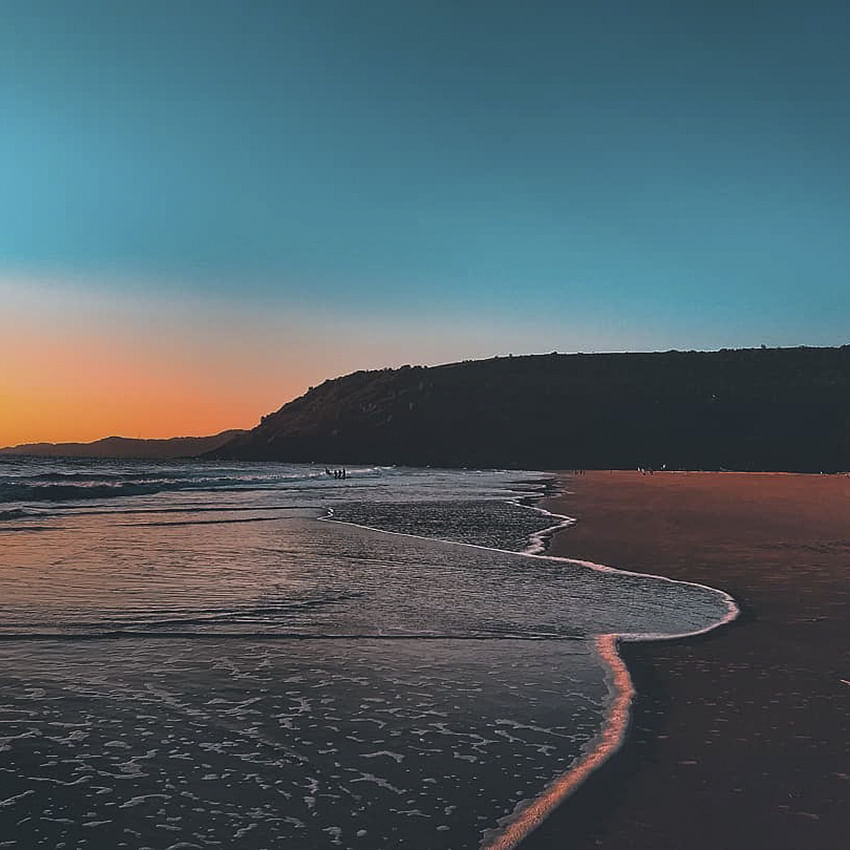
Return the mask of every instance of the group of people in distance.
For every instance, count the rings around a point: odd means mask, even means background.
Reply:
[[[345,468],[331,470],[326,467],[325,471],[328,476],[332,476],[336,479],[343,479],[347,478],[347,472]]]

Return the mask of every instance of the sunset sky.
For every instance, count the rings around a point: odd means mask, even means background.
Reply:
[[[0,445],[37,440],[88,440],[112,434],[153,437],[247,427],[312,384],[355,369],[529,352],[842,344],[850,341],[850,13],[845,2],[596,0],[584,3],[484,0],[280,0],[276,2],[50,2],[6,0],[0,42]]]

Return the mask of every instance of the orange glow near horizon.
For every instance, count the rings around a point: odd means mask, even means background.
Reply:
[[[137,280],[34,277],[0,272],[0,447],[35,442],[86,442],[109,436],[152,438],[208,435],[232,428],[249,428],[312,385],[360,369],[375,369],[411,363],[429,364],[534,350],[541,331],[515,320],[493,321],[480,311],[475,316],[406,311],[364,312],[307,302],[293,305],[271,298],[209,296],[159,281],[147,285]],[[305,294],[316,288],[304,284]]]
[[[13,365],[5,357],[0,369],[0,446],[34,442],[85,442],[112,435],[151,438],[210,434],[230,428],[253,427],[261,415],[275,409],[301,389],[303,380],[290,372],[288,381],[274,390],[269,381],[261,381],[251,367],[250,356],[236,358],[228,351],[225,364],[212,357],[204,366],[192,363],[187,353],[145,350],[105,337],[51,339],[23,333],[3,342],[15,353]]]
[[[0,275],[0,447],[35,442],[87,442],[110,436],[153,438],[208,435],[232,428],[249,428],[312,385],[357,369],[375,368],[439,358],[441,349],[456,349],[455,339],[463,338],[472,351],[460,350],[461,357],[489,347],[475,327],[448,330],[442,317],[436,328],[418,320],[416,329],[378,318],[324,312],[316,308],[292,308],[282,303],[238,301],[148,289],[136,283],[78,281],[74,279],[47,280]]]
[[[86,442],[113,435],[148,438],[207,435],[231,428],[251,428],[261,417],[305,390],[322,364],[296,354],[304,347],[302,338],[251,315],[204,304],[188,305],[153,297],[108,296],[85,290],[0,280],[0,295],[5,306],[0,316],[0,446],[39,442]]]

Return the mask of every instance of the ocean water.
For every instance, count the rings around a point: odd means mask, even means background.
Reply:
[[[532,504],[550,479],[537,473],[358,468],[337,481],[315,466],[165,462],[0,459],[0,847],[103,848],[464,848],[515,846],[507,835],[542,796],[609,744],[613,713],[622,707],[623,686],[599,636],[664,636],[703,631],[730,617],[729,597],[710,589],[540,555],[548,530],[564,522]]]

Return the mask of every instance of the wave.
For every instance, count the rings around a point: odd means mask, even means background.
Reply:
[[[387,633],[369,631],[373,623],[345,622],[339,632],[328,633],[327,624],[312,614],[300,628],[294,614],[307,608],[331,604],[354,597],[345,595],[310,599],[288,605],[266,605],[240,610],[139,611],[137,617],[97,616],[56,625],[26,619],[13,631],[0,628],[0,641],[185,640],[218,641],[246,639],[276,641],[566,641],[587,640],[591,635],[518,630],[513,623],[453,631],[450,621],[430,632],[415,628]],[[677,582],[662,576],[648,576],[672,585],[686,585],[718,593],[727,610],[700,628],[661,634],[626,630],[593,635],[597,657],[609,673],[610,695],[605,728],[584,755],[530,803],[519,807],[486,837],[488,850],[508,850],[515,847],[596,768],[617,751],[626,732],[633,687],[616,647],[623,640],[671,639],[712,629],[735,618],[738,609],[729,595],[691,582]],[[264,477],[235,474],[223,478],[221,467],[207,471],[212,475],[168,476],[155,471],[143,478],[133,475],[89,477],[75,473],[49,473],[26,481],[0,482],[0,501],[69,501],[149,494],[166,490],[232,492],[236,491],[321,490],[322,469],[294,475],[274,474]],[[387,503],[335,504],[322,519],[375,532],[431,541],[436,538],[474,550],[497,553],[511,552],[505,541],[505,512],[483,511],[481,526],[499,525],[498,545],[480,545],[484,536],[468,532],[474,523],[470,513],[483,503],[465,501],[437,503],[422,502],[395,504],[391,513]],[[548,541],[557,530],[573,523],[574,519],[539,508],[535,503],[546,491],[517,498],[516,493],[502,503],[525,509],[533,522],[516,522],[516,533],[510,537],[527,565],[560,561],[568,571],[583,566],[594,572],[649,577],[575,559],[544,557]],[[0,513],[0,518],[16,519],[32,514],[18,508]],[[380,475],[384,468],[350,471],[354,475]],[[546,627],[547,620],[539,620],[536,628]],[[192,524],[210,521],[195,519]]]
[[[619,643],[626,641],[650,641],[673,640],[701,635],[731,623],[740,615],[740,609],[734,598],[725,591],[695,582],[679,581],[664,576],[628,571],[589,561],[560,558],[602,572],[611,572],[623,575],[644,575],[674,584],[678,583],[716,592],[723,600],[727,610],[723,616],[702,628],[678,633],[602,633],[594,638],[597,656],[606,667],[610,701],[604,727],[583,756],[550,783],[533,799],[519,802],[512,813],[501,819],[497,828],[486,831],[481,850],[514,850],[598,768],[616,754],[624,742],[630,721],[631,708],[636,692],[628,669],[619,652]],[[551,527],[530,536],[530,545],[523,553],[533,558],[542,556],[555,532],[577,523],[575,518],[549,511],[537,505],[535,499],[519,499],[517,503],[559,521]]]
[[[64,484],[51,484],[37,485],[12,482],[0,484],[0,502],[44,502],[82,500],[138,495],[145,495],[158,492],[166,487],[156,484],[96,484],[86,485]]]
[[[676,580],[661,575],[638,573],[588,561],[545,554],[549,541],[556,532],[575,524],[575,518],[553,512],[539,506],[536,502],[553,490],[547,483],[538,494],[507,500],[511,504],[528,509],[548,519],[546,526],[529,534],[520,555],[533,560],[544,559],[587,568],[594,572],[655,579],[673,585],[688,586],[715,593],[726,610],[706,625],[678,631],[662,632],[606,631],[592,636],[583,634],[582,639],[592,638],[597,656],[605,668],[609,691],[609,703],[603,728],[584,754],[551,782],[534,799],[521,801],[511,813],[500,820],[497,827],[486,831],[480,850],[516,850],[528,836],[596,770],[618,751],[626,737],[635,690],[627,668],[618,650],[620,642],[674,640],[704,634],[732,622],[741,612],[733,596],[724,591],[696,582]],[[369,525],[362,525],[343,520],[334,509],[329,509],[322,521],[365,528],[385,534],[418,537],[423,536]],[[504,550],[469,542],[452,541],[457,545],[478,549]]]
[[[586,635],[515,633],[410,633],[386,634],[365,632],[339,633],[322,633],[267,631],[231,631],[209,632],[173,629],[152,631],[115,629],[82,631],[30,631],[0,632],[0,642],[29,641],[71,641],[137,639],[147,640],[159,639],[226,640],[244,639],[259,640],[344,641],[364,640],[375,641],[461,641],[480,642],[503,641],[552,641],[557,642],[586,640]]]
[[[40,472],[20,477],[26,481],[43,482],[90,481],[94,482],[125,481],[142,481],[157,480],[157,477],[151,471],[134,473],[126,472],[99,472],[87,470],[79,472]]]
[[[0,504],[11,502],[56,502],[103,499],[156,494],[160,492],[257,492],[283,490],[302,490],[321,489],[328,477],[323,469],[287,473],[275,470],[269,474],[228,474],[221,469],[210,470],[211,475],[182,475],[154,470],[143,472],[116,472],[100,471],[70,472],[44,472],[13,479],[0,480]],[[380,467],[369,467],[349,471],[349,477],[380,477],[386,470]]]
[[[319,471],[310,473],[261,475],[223,474],[218,470],[216,475],[182,474],[177,470],[159,469],[155,468],[142,472],[121,471],[112,472],[89,470],[78,472],[42,472],[21,476],[21,480],[33,482],[59,483],[76,481],[97,483],[104,482],[134,482],[172,484],[211,483],[223,482],[238,483],[274,483],[278,481],[290,481],[308,480],[325,477],[325,472]]]
[[[235,492],[268,491],[291,488],[274,487],[272,481],[266,486],[234,486],[234,479],[211,479],[207,481],[150,481],[134,483],[130,482],[112,484],[106,483],[78,484],[35,484],[8,482],[0,484],[0,502],[55,502],[104,499],[155,494],[161,492]]]
[[[14,509],[0,511],[0,521],[13,520],[40,515],[36,513],[24,509],[16,508]]]

